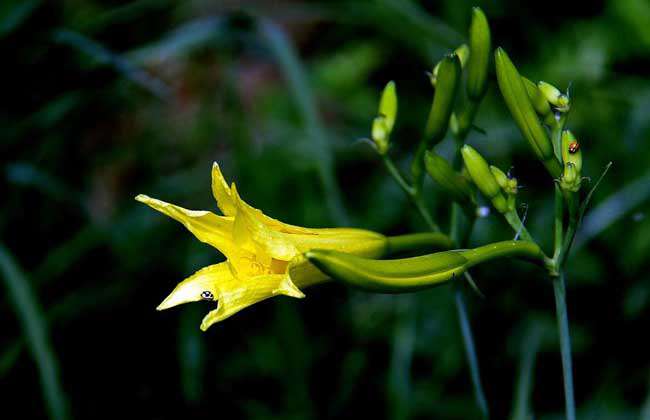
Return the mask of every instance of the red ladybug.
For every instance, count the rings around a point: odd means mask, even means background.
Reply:
[[[580,147],[580,144],[576,141],[574,141],[569,144],[568,149],[571,154],[573,154],[579,151]]]

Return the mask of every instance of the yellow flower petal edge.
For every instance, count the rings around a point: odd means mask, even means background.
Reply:
[[[367,230],[350,228],[308,228],[287,224],[266,215],[242,200],[234,183],[229,187],[218,164],[214,163],[212,169],[212,193],[223,216],[207,211],[190,210],[140,194],[135,199],[181,223],[199,240],[214,247],[226,257],[226,261],[205,267],[181,282],[156,309],[162,310],[186,303],[204,300],[218,302],[218,307],[207,314],[200,325],[203,332],[212,325],[229,317],[249,306],[273,296],[283,295],[298,298],[305,297],[300,289],[329,280],[304,257],[303,253],[313,249],[330,249],[370,258],[378,258],[384,255],[389,247],[387,238],[381,234]]]

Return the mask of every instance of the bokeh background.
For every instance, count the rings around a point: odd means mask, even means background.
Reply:
[[[480,5],[489,17],[495,46],[502,45],[527,77],[571,88],[573,103],[569,126],[582,141],[586,176],[597,177],[610,160],[614,165],[598,190],[570,261],[568,292],[580,419],[649,419],[650,221],[647,214],[650,192],[650,4],[645,0],[515,2],[506,0],[476,1],[194,1],[3,0],[0,5],[0,55],[2,59],[0,170],[0,395],[3,418],[41,418],[49,415],[79,418],[245,418],[254,419],[408,418],[478,419],[449,286],[403,296],[372,295],[331,284],[309,290],[304,301],[281,297],[259,303],[201,334],[199,320],[213,305],[199,303],[160,313],[154,310],[176,283],[199,268],[223,258],[171,220],[132,200],[140,192],[191,208],[216,210],[209,188],[211,163],[218,160],[229,180],[236,180],[244,199],[278,219],[306,226],[354,225],[394,234],[426,229],[362,138],[367,137],[382,86],[391,79],[397,82],[400,107],[392,154],[405,168],[424,124],[432,92],[426,71],[464,39],[472,5]],[[465,288],[486,393],[494,419],[562,418],[564,400],[551,285],[526,263],[507,261],[480,267],[473,273],[485,298]],[[493,79],[476,124],[488,133],[472,133],[467,141],[500,167],[513,166],[522,185],[520,201],[528,205],[528,228],[548,247],[552,220],[552,184],[509,118]],[[479,221],[471,242],[477,244],[513,237],[507,226],[494,214]],[[426,195],[441,225],[447,225],[449,200],[429,184]],[[438,150],[449,155],[452,145],[444,141]]]

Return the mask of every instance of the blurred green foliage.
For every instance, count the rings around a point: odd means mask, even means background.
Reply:
[[[427,73],[442,55],[462,42],[474,2],[451,0],[433,3],[390,0],[314,2],[141,0],[128,2],[88,0],[54,2],[7,0],[0,5],[0,53],[3,58],[0,160],[0,239],[6,292],[1,300],[0,385],[4,413],[22,413],[22,417],[66,417],[107,418],[128,414],[150,418],[349,418],[354,417],[475,419],[476,414],[450,290],[445,287],[413,295],[389,296],[360,293],[333,284],[307,291],[307,300],[276,299],[259,304],[201,335],[198,321],[207,308],[197,304],[158,314],[153,309],[175,284],[198,268],[221,258],[175,224],[132,201],[141,192],[195,209],[214,209],[209,190],[210,164],[216,159],[247,200],[274,217],[296,224],[318,226],[349,224],[395,234],[426,229],[367,145],[357,140],[368,136],[382,85],[395,79],[401,106],[391,151],[398,160],[411,154],[428,113],[431,91]],[[568,290],[579,417],[604,419],[649,418],[650,343],[645,338],[650,316],[650,219],[647,215],[650,192],[650,4],[645,0],[609,0],[581,4],[555,1],[523,4],[501,0],[478,2],[492,23],[494,44],[504,46],[525,76],[570,88],[573,102],[569,127],[580,138],[585,157],[584,173],[595,180],[609,160],[615,163],[596,194],[570,265]],[[467,292],[485,388],[494,418],[560,418],[563,407],[561,369],[552,314],[553,293],[540,274],[523,264],[504,261],[476,271],[475,277],[486,298]],[[549,246],[552,221],[552,187],[509,117],[492,77],[476,124],[488,133],[471,133],[469,140],[500,168],[513,167],[523,188],[520,200],[528,204],[527,227]],[[472,243],[512,237],[496,216],[479,221]],[[427,184],[427,199],[440,210],[449,206],[441,192]],[[437,149],[443,155],[452,149],[445,141]],[[54,376],[41,383],[38,374],[50,371]]]

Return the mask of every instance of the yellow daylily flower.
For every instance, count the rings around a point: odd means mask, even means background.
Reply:
[[[201,241],[215,247],[226,257],[226,261],[205,267],[180,283],[156,309],[163,310],[180,304],[204,300],[218,300],[218,308],[207,313],[200,327],[204,331],[213,324],[229,317],[242,309],[273,296],[284,295],[299,298],[304,297],[302,288],[328,280],[326,276],[308,262],[303,253],[313,249],[330,249],[371,258],[383,257],[387,249],[387,240],[384,235],[367,230],[348,228],[307,228],[287,224],[266,215],[248,204],[241,199],[234,183],[229,187],[222,174],[218,164],[214,162],[212,170],[212,193],[223,216],[207,211],[190,210],[143,195],[138,195],[136,199],[180,222]]]

